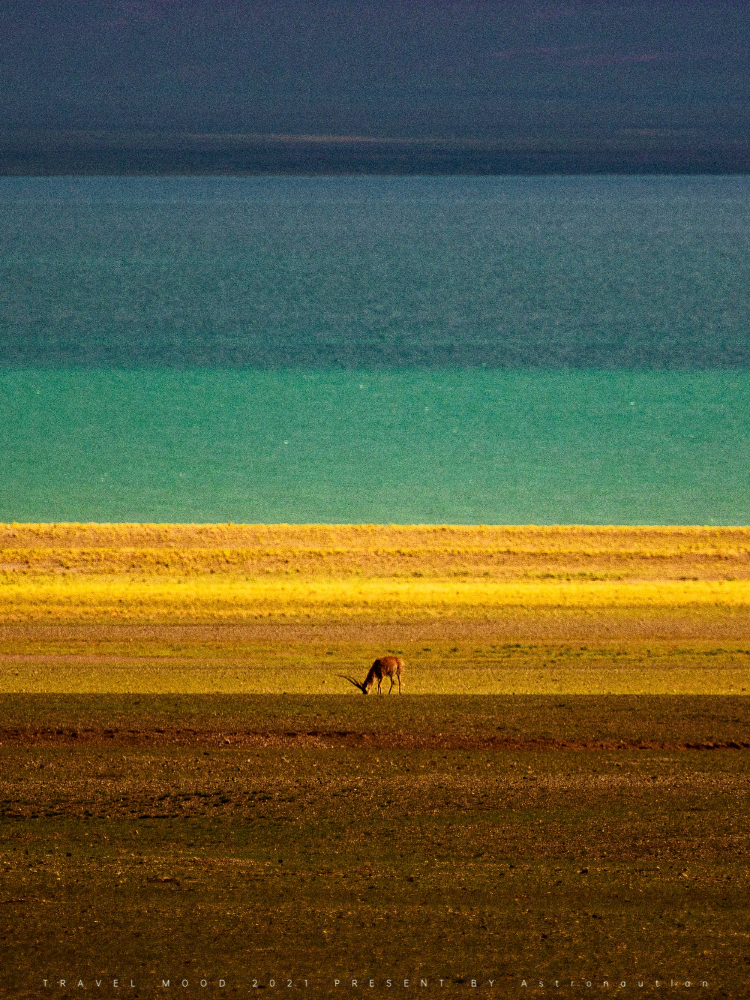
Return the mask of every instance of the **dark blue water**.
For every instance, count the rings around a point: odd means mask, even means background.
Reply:
[[[750,178],[577,178],[362,178],[284,178],[0,179],[0,364],[303,367],[628,367],[671,368],[750,367]]]
[[[0,179],[0,518],[5,520],[328,521],[538,523],[749,523],[750,512],[750,178],[364,178]]]

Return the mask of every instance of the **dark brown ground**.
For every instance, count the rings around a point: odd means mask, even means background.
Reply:
[[[604,995],[603,981],[626,981],[628,993],[662,995],[664,980],[708,982],[698,996],[750,997],[750,838],[746,821],[750,787],[750,703],[742,697],[376,697],[347,696],[7,696],[0,698],[0,951],[0,997],[120,995],[125,982],[128,997],[254,996],[253,981],[310,995],[391,996],[405,977],[423,995],[542,996],[520,982],[575,981],[564,995]]]

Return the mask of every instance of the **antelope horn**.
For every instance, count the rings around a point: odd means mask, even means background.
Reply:
[[[364,685],[351,677],[344,675],[336,675],[342,678],[347,680],[361,691],[364,691]]]

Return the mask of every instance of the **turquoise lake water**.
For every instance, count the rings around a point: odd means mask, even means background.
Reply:
[[[0,520],[474,523],[750,524],[750,178],[365,178],[91,179],[0,179]]]
[[[750,522],[750,375],[744,372],[542,371],[299,371],[194,370],[77,371],[27,370],[0,373],[0,415],[4,457],[0,491],[1,520],[463,523],[670,523],[745,524]]]

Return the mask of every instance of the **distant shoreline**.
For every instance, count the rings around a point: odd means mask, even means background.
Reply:
[[[341,137],[199,135],[178,136],[61,133],[51,134],[0,133],[0,176],[122,175],[127,176],[259,176],[426,175],[430,176],[579,175],[621,174],[626,175],[726,175],[750,173],[750,142],[704,142],[687,145],[660,145],[653,142],[572,140],[543,142],[471,143],[442,140],[400,140]]]

